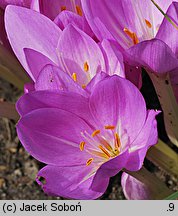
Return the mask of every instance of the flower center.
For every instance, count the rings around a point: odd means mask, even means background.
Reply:
[[[153,37],[152,32],[150,30],[152,29],[152,25],[150,21],[146,19],[144,19],[144,22],[140,24],[141,31],[142,33],[142,37],[141,35],[140,40],[138,37],[136,32],[133,32],[127,28],[124,28],[123,30],[126,35],[131,39],[133,44],[135,45],[139,43],[141,39],[142,40],[149,39]],[[139,32],[139,29],[138,30]]]
[[[71,2],[72,11],[79,15],[80,16],[84,15],[83,14],[81,7],[78,5],[76,5],[75,0],[70,0]],[[64,6],[61,6],[60,10],[61,12],[65,10],[68,10],[67,6],[63,5]]]
[[[105,126],[104,127],[104,132],[101,132],[99,129],[92,132],[94,133],[90,134],[87,131],[81,132],[81,134],[84,139],[85,140],[80,143],[79,147],[81,151],[85,151],[91,155],[91,159],[90,157],[86,162],[86,165],[89,166],[92,162],[101,163],[106,162],[106,161],[119,155],[121,151],[121,143],[120,138],[117,132],[115,132],[115,126],[111,125],[107,125]]]

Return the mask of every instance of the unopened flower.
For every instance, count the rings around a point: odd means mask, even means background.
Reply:
[[[45,192],[52,195],[78,199],[95,199],[103,194],[107,187],[110,177],[115,175],[124,168],[134,172],[142,167],[144,158],[149,147],[157,143],[157,132],[155,116],[158,113],[152,110],[147,111],[143,97],[137,88],[130,82],[116,75],[110,77],[108,76],[100,81],[91,89],[91,93],[88,98],[73,92],[55,91],[35,91],[24,95],[17,104],[17,109],[22,117],[17,126],[17,132],[20,140],[27,151],[38,160],[48,165],[39,171],[37,181],[42,187]],[[43,185],[39,179],[41,176],[46,180]]]

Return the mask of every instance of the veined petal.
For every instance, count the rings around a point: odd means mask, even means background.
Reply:
[[[58,58],[56,53],[56,49],[59,37],[60,37],[61,31],[53,22],[46,17],[32,10],[20,7],[9,5],[6,10],[5,15],[5,25],[9,41],[17,57],[25,69],[32,78],[34,80],[33,74],[32,74],[26,61],[24,52],[24,48],[30,48],[35,50],[41,53],[47,57],[55,63],[58,63]]]
[[[129,136],[130,143],[136,138],[143,126],[145,122],[146,118],[146,108],[144,99],[139,91],[131,82],[116,75],[105,79],[97,84],[94,88],[91,94],[90,101],[90,108],[95,120],[98,124],[102,126],[107,125],[113,125],[117,128],[120,135],[127,133]]]
[[[33,111],[26,115],[21,118],[17,125],[17,130],[18,136],[25,149],[35,158],[40,161],[47,164],[52,165],[62,166],[85,165],[86,167],[86,162],[90,156],[86,151],[80,152],[79,145],[82,140],[81,132],[86,130],[90,133],[92,133],[92,130],[88,124],[78,116],[64,110],[53,108],[44,108]]]
[[[122,174],[121,183],[125,197],[129,200],[147,200],[151,198],[150,196],[150,192],[147,186],[143,183],[130,175],[126,173],[124,173]]]
[[[176,29],[165,17],[162,23],[156,36],[156,38],[161,40],[165,42],[171,49],[175,54],[178,58],[178,44],[177,40],[178,36],[178,29]],[[169,18],[173,20],[174,21],[178,27],[178,2],[173,2],[170,6],[166,14],[167,14]],[[170,33],[171,31],[171,35]]]
[[[109,75],[113,75],[116,74],[124,78],[125,78],[124,65],[123,55],[121,53],[118,49],[115,43],[116,42],[105,40],[104,39],[101,43],[101,49],[102,49],[105,60],[106,66],[106,71]]]
[[[153,38],[156,34],[158,28],[162,21],[164,17],[151,1],[143,0],[121,0],[123,1],[113,0],[108,1],[106,0],[101,1],[99,0],[94,1],[90,0],[86,1],[85,0],[81,0],[83,9],[87,20],[91,27],[93,31],[100,40],[107,39],[111,39],[112,36],[124,49],[126,49],[134,44],[131,38],[124,31],[124,29],[128,29],[131,32],[135,33],[139,41],[141,41]],[[168,6],[172,1],[171,0],[161,1],[159,0],[159,5],[164,9],[162,10],[167,10]],[[103,25],[107,29],[102,32]],[[148,22],[151,27],[146,26]]]
[[[16,104],[16,106],[18,113],[22,116],[23,116],[37,109],[48,108],[55,108],[62,109],[75,114],[76,115],[86,120],[88,119],[90,121],[87,123],[92,122],[89,124],[93,124],[88,105],[88,99],[79,94],[59,91],[55,92],[51,91],[35,91],[24,95],[20,98]]]
[[[104,72],[100,72],[96,74],[88,84],[86,87],[86,91],[91,93],[92,90],[97,83],[103,80],[107,77],[109,77],[109,75]]]
[[[38,90],[50,90],[67,91],[74,92],[82,95],[87,97],[87,95],[86,91],[79,86],[66,72],[64,72],[58,67],[51,65],[46,65],[42,70],[39,75],[35,84],[35,89]]]
[[[103,185],[101,183],[101,178],[103,182],[109,180],[110,177],[114,176],[125,167],[125,165],[127,162],[129,156],[128,151],[127,149],[125,152],[118,156],[110,160],[102,165],[101,166],[97,171],[91,186],[92,191],[93,190],[97,190],[95,191],[102,192],[103,190]]]
[[[60,196],[72,199],[95,199],[99,197],[103,194],[107,187],[108,183],[108,181],[104,181],[103,188],[103,192],[97,192],[91,189],[90,187],[92,183],[94,176],[93,174],[91,177],[87,177],[92,171],[93,167],[91,166],[85,167],[87,166],[80,166],[64,167],[50,166],[48,165],[39,171],[38,176],[39,177],[43,177],[47,183],[43,184],[37,179],[38,184],[40,184],[45,192],[50,195]]]
[[[148,149],[152,146],[156,144],[158,140],[157,123],[155,117],[159,112],[158,111],[150,110],[148,112],[146,121],[142,129],[134,141],[130,144],[130,148],[129,150],[130,154],[129,159],[127,163],[125,168],[128,170],[132,171],[136,171],[140,169],[142,167],[144,159],[146,155]]]
[[[73,12],[65,10],[66,11],[63,11],[56,17],[54,21],[62,30],[70,24],[71,24],[77,27],[82,30],[87,34],[92,37],[94,36],[94,35],[85,18],[84,17],[77,14]]]
[[[176,68],[178,67],[178,61],[175,55],[167,45],[162,41],[157,39],[152,39],[154,40],[146,41],[142,42],[132,47],[126,51],[128,55],[130,55],[131,60],[139,63],[139,64],[149,68],[150,69],[154,72],[159,73],[165,73],[171,71]]]
[[[68,70],[69,71],[65,71],[72,74],[71,75],[76,72],[77,77],[77,81],[81,86],[84,85],[82,84],[87,85],[88,83],[96,74],[98,72],[105,69],[104,59],[101,51],[99,47],[95,41],[82,31],[76,27],[70,24],[64,30],[59,40],[58,47],[57,49],[64,61]],[[94,55],[93,51],[95,51]],[[64,66],[64,70],[66,69]]]
[[[26,61],[30,70],[31,73],[34,79],[35,82],[37,78],[38,77],[40,72],[44,67],[44,66],[48,64],[55,65],[55,63],[53,62],[47,57],[41,53],[32,49],[24,48],[25,58],[26,56]]]

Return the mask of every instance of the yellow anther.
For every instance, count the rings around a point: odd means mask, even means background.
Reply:
[[[115,126],[109,125],[107,125],[103,128],[107,129],[111,129],[111,130],[115,129]]]
[[[85,83],[84,85],[83,83],[82,88],[85,89],[86,87]]]
[[[84,147],[86,143],[83,141],[81,142],[79,147],[82,152],[84,149]]]
[[[92,134],[91,136],[93,137],[99,134],[100,132],[100,130],[95,130]]]
[[[89,66],[87,62],[85,62],[84,65],[84,71],[87,72],[88,72],[89,68]]]
[[[72,74],[72,78],[76,83],[77,79],[77,74],[75,73]]]
[[[100,145],[98,146],[101,151],[109,158],[111,157],[111,156],[107,150],[103,148],[104,147]]]
[[[78,15],[82,16],[82,10],[80,6],[78,5],[76,5],[76,10]]]
[[[61,11],[63,11],[67,9],[66,6],[61,6]]]
[[[91,158],[87,160],[86,165],[87,166],[89,166],[92,162],[92,161],[95,159]]]
[[[134,44],[138,44],[139,42],[138,38],[136,34],[136,33],[130,31],[129,29],[125,28],[124,27],[124,32],[131,38]]]
[[[116,149],[121,147],[121,144],[119,136],[116,132],[115,135],[115,145]]]
[[[151,28],[152,26],[152,25],[149,21],[145,19],[145,22],[148,28]]]

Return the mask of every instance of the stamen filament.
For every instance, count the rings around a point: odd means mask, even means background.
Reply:
[[[92,150],[91,151],[90,149],[86,151],[89,152],[91,154],[104,158],[108,159],[109,157],[104,153],[98,151]]]
[[[101,151],[107,156],[108,156],[109,159],[111,156],[108,152],[108,151],[103,148],[104,147],[100,145],[98,146]]]
[[[93,137],[100,133],[100,130],[95,130],[92,134],[91,136]]]
[[[104,145],[104,146],[107,150],[112,151],[112,147],[111,146],[105,139],[101,138],[100,143]]]
[[[92,162],[92,161],[95,159],[91,158],[87,160],[86,165],[87,166],[89,166]]]

